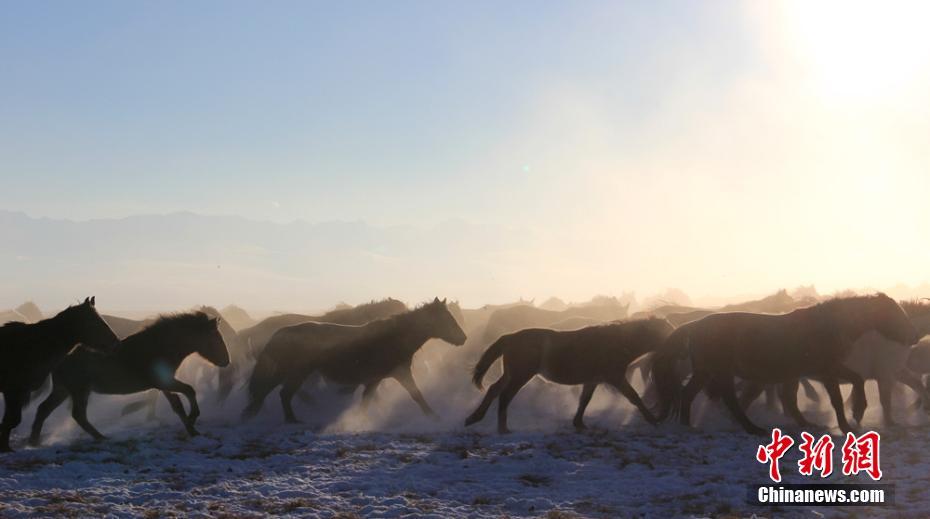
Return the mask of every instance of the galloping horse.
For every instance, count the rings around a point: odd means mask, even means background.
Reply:
[[[274,335],[260,355],[249,383],[250,402],[243,413],[243,418],[249,418],[258,412],[268,394],[278,386],[283,384],[280,397],[286,421],[290,423],[297,422],[291,404],[291,400],[306,378],[317,371],[328,381],[343,385],[353,386],[364,385],[362,404],[366,408],[374,391],[384,378],[394,378],[404,387],[426,415],[436,416],[425,400],[412,377],[411,364],[413,356],[427,340],[434,338],[456,345],[464,344],[466,336],[443,301],[437,300],[397,315],[358,326],[310,322],[283,328]]]
[[[522,387],[537,374],[552,382],[567,385],[584,385],[573,423],[578,430],[585,428],[583,421],[584,412],[597,386],[604,382],[615,388],[636,406],[648,422],[654,423],[655,419],[626,378],[626,371],[632,361],[660,346],[673,330],[673,326],[665,319],[651,318],[639,320],[598,325],[567,331],[536,328],[526,329],[501,337],[484,352],[474,369],[473,381],[480,390],[483,377],[497,358],[503,357],[504,371],[500,379],[490,387],[480,405],[464,422],[468,426],[481,420],[495,398],[500,398],[498,405],[498,433],[507,434],[507,406]]]
[[[10,452],[9,439],[11,432],[21,421],[23,405],[28,401],[30,392],[41,387],[49,374],[79,342],[87,348],[97,348],[103,351],[110,351],[119,345],[118,339],[96,311],[94,298],[86,298],[82,304],[69,307],[54,317],[32,324],[13,322],[0,327],[0,392],[4,394],[5,410],[3,420],[0,424],[0,452]]]
[[[762,384],[781,384],[795,389],[782,394],[784,400],[796,399],[797,385],[785,384],[806,376],[819,380],[824,384],[836,413],[839,427],[844,431],[851,431],[846,419],[838,383],[840,379],[853,382],[855,392],[864,392],[862,377],[843,365],[855,341],[872,329],[890,340],[909,345],[917,341],[917,332],[907,315],[894,300],[883,294],[840,298],[780,315],[741,313],[714,314],[679,327],[656,353],[653,366],[653,375],[660,400],[659,420],[664,420],[680,404],[680,422],[690,426],[690,409],[694,398],[706,386],[709,397],[721,396],[732,414],[748,433],[762,434],[766,431],[751,422],[739,405],[734,386],[735,377]],[[686,386],[682,389],[675,363],[689,354],[693,373]]]
[[[193,426],[200,413],[193,387],[175,378],[175,372],[183,360],[194,352],[221,368],[229,363],[229,356],[215,319],[201,311],[162,317],[141,331],[124,339],[119,347],[111,353],[105,354],[80,347],[63,361],[53,372],[53,388],[51,394],[38,406],[29,441],[36,446],[40,441],[43,423],[54,410],[70,396],[72,400],[72,417],[88,433],[98,440],[106,438],[88,420],[86,414],[90,392],[106,394],[131,394],[154,388],[161,391],[192,437],[199,434]],[[177,392],[183,394],[189,402],[190,412],[186,413]]]
[[[409,310],[404,303],[391,297],[380,301],[375,301],[347,308],[339,308],[318,316],[311,316],[299,314],[290,314],[278,315],[267,318],[255,325],[240,332],[241,343],[246,351],[231,350],[233,361],[229,369],[220,372],[218,398],[221,402],[226,399],[234,387],[240,372],[246,368],[247,358],[258,358],[273,335],[282,328],[308,322],[321,322],[348,325],[359,325],[398,314]]]

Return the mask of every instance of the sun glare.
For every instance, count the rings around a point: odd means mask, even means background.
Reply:
[[[809,77],[826,96],[865,101],[891,96],[908,86],[917,77],[927,73],[930,62],[930,33],[926,29],[926,23],[930,18],[930,2],[914,1],[866,2],[834,0],[815,1],[798,0],[783,3],[784,18],[793,53]]]

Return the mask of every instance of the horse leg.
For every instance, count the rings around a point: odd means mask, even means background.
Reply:
[[[893,418],[892,405],[892,391],[895,381],[889,377],[881,376],[877,380],[880,401],[882,408],[883,424],[887,427],[891,427],[896,425]]]
[[[28,390],[22,391],[4,391],[5,409],[3,419],[0,423],[0,452],[12,452],[9,441],[12,430],[21,423],[22,417],[22,408],[27,398]]]
[[[424,398],[416,384],[409,366],[407,366],[394,372],[393,376],[407,391],[413,399],[419,406],[424,414],[436,420],[438,416],[428,404]]]
[[[187,415],[180,399],[177,394],[164,390],[163,389],[162,393],[169,403],[172,409],[180,419],[186,430],[191,437],[198,436],[199,432],[195,429],[193,420]]]
[[[508,380],[506,385],[501,392],[498,402],[498,434],[507,434],[510,432],[507,426],[507,409],[511,401],[523,386],[533,377],[533,373],[528,374],[524,373],[518,374],[514,373]]]
[[[72,416],[77,423],[89,434],[96,440],[103,440],[107,438],[97,430],[88,420],[86,415],[89,397],[89,391],[77,391],[72,394]]]
[[[743,385],[743,390],[739,400],[740,407],[743,409],[747,409],[762,393],[766,389],[764,385],[753,381],[746,381]]]
[[[362,393],[360,406],[362,412],[367,414],[371,404],[375,398],[377,389],[382,379],[380,379],[366,385],[365,386]]]
[[[896,380],[906,385],[918,394],[918,400],[913,403],[910,407],[910,410],[914,411],[920,408],[922,404],[928,403],[928,395],[919,378],[907,369],[904,369],[896,375]]]
[[[190,411],[187,417],[190,421],[192,425],[201,414],[199,406],[196,397],[196,393],[193,387],[177,379],[173,379],[162,387],[158,387],[163,391],[168,391],[174,393],[182,393],[188,401]]]
[[[793,419],[801,427],[816,427],[816,425],[808,421],[801,412],[798,406],[797,396],[800,384],[800,380],[782,383],[779,390],[783,409],[785,413]]]
[[[293,424],[300,423],[293,410],[292,404],[292,400],[296,392],[299,390],[303,382],[303,377],[294,377],[286,380],[281,389],[279,395],[286,423]]]
[[[721,390],[722,397],[725,404],[729,409],[731,413],[745,431],[751,434],[764,435],[766,431],[760,427],[751,422],[748,417],[740,406],[738,398],[735,391],[734,380],[732,376],[720,376],[715,382]]]
[[[635,390],[623,376],[618,379],[610,383],[614,387],[632,403],[634,404],[648,422],[654,425],[658,423],[658,421],[645,405]]]
[[[216,400],[219,402],[224,402],[232,391],[233,390],[238,373],[238,364],[232,361],[227,367],[219,370],[217,381],[217,391]]]
[[[693,401],[697,395],[703,388],[706,382],[706,375],[698,372],[694,372],[691,378],[682,391],[682,396],[680,404],[680,423],[686,426],[690,426],[690,414]]]
[[[587,428],[583,422],[583,415],[597,387],[598,383],[585,383],[580,396],[579,403],[573,422],[574,427],[579,430],[583,430]]]
[[[509,379],[508,375],[505,372],[494,384],[490,386],[478,408],[466,418],[465,423],[466,427],[478,422],[483,419],[487,411],[494,399],[498,397],[505,386]]]
[[[865,381],[862,376],[850,369],[840,365],[835,372],[837,378],[850,382],[853,386],[851,395],[853,400],[853,417],[856,422],[861,424],[864,413],[868,405],[864,387]]]
[[[41,441],[41,433],[44,423],[54,410],[62,404],[69,396],[68,390],[56,384],[49,395],[38,407],[33,422],[29,441],[32,446],[38,446]]]
[[[837,379],[833,377],[828,377],[823,380],[824,386],[830,398],[831,404],[833,407],[837,416],[838,426],[845,433],[853,431],[846,419],[844,410],[842,397]]]

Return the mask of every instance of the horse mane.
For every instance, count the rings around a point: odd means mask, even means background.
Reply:
[[[930,314],[930,300],[924,298],[916,299],[901,301],[899,303],[909,317],[918,317]]]
[[[799,310],[812,310],[816,309],[823,310],[832,311],[836,310],[836,307],[854,301],[860,301],[862,302],[878,300],[883,298],[890,299],[887,295],[879,291],[878,293],[862,295],[839,295],[826,300],[804,308],[800,308]]]
[[[200,331],[211,324],[212,318],[207,314],[201,311],[192,311],[183,313],[167,314],[159,316],[155,321],[130,337],[146,334],[144,336],[160,336],[166,334],[176,334],[179,330],[196,331]]]

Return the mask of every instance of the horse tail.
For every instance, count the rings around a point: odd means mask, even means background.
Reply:
[[[485,375],[491,366],[497,359],[503,355],[509,335],[505,335],[493,343],[487,349],[482,355],[473,370],[473,375],[472,380],[478,389],[483,389],[482,381]]]
[[[690,336],[686,328],[679,328],[669,336],[666,340],[656,351],[653,357],[651,373],[658,397],[658,411],[654,413],[659,422],[665,421],[670,415],[676,416],[680,411],[680,405],[682,389],[682,382],[676,366],[678,360],[682,358],[688,351],[690,342]]]

